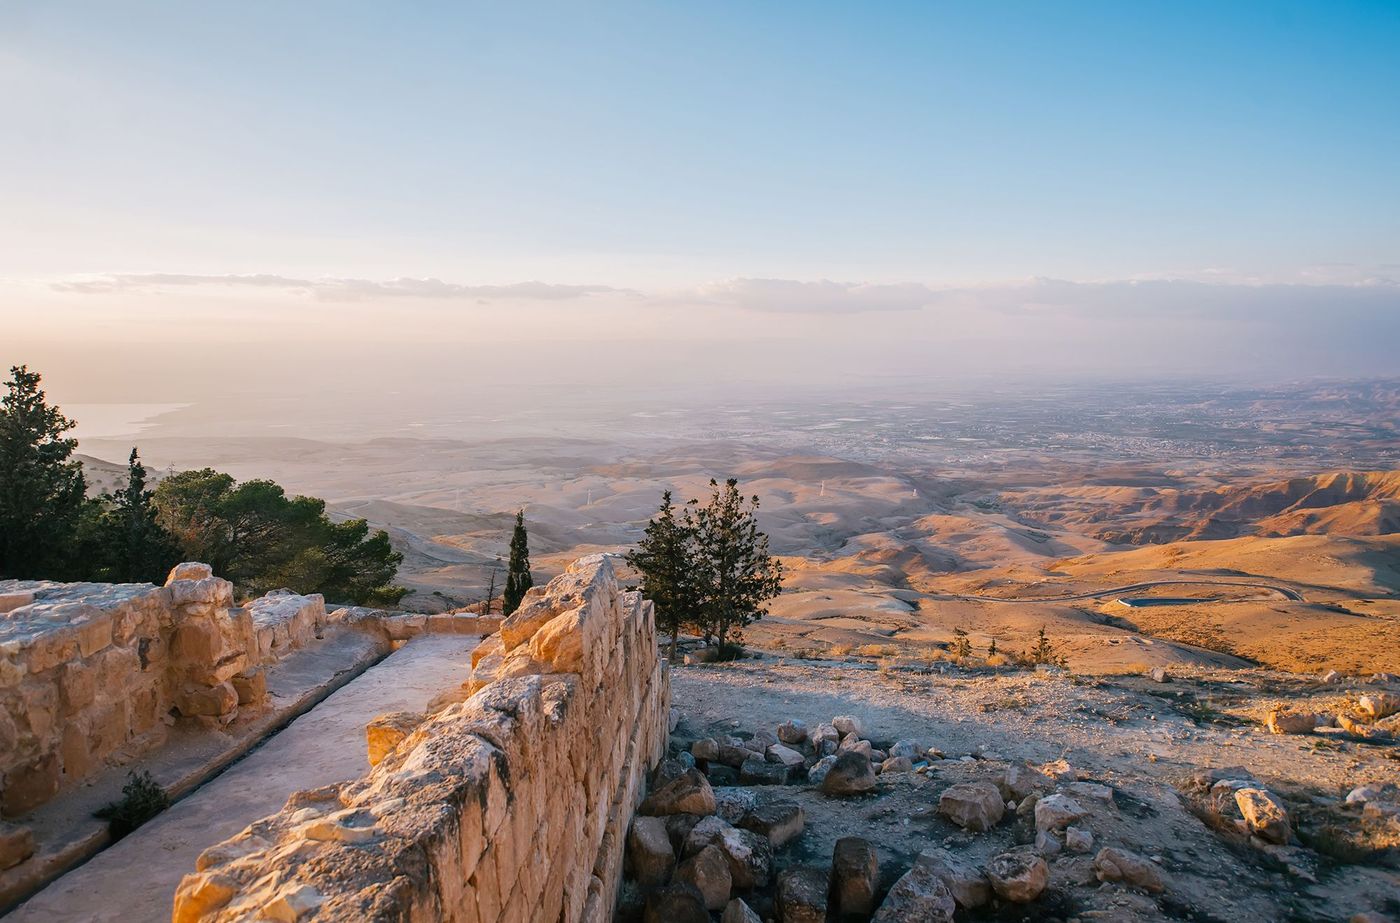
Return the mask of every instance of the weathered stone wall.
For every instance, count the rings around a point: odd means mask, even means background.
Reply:
[[[165,586],[0,581],[0,813],[9,818],[25,814],[99,768],[115,753],[132,758],[160,745],[175,719],[228,724],[241,706],[260,704],[266,690],[261,669],[313,640],[329,621],[320,595],[300,596],[282,590],[241,608],[233,605],[232,586],[201,564],[181,564],[173,570]]]
[[[362,779],[293,795],[283,810],[204,852],[175,895],[174,921],[290,920],[603,921],[610,918],[620,882],[624,841],[647,771],[664,753],[669,717],[670,679],[657,651],[653,610],[636,592],[621,592],[608,559],[595,556],[578,561],[545,588],[531,591],[524,604],[476,653],[469,699],[446,706],[408,731],[402,714],[389,723],[407,732]]]

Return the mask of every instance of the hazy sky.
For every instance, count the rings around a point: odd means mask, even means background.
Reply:
[[[1271,375],[1400,373],[1400,4],[1393,2],[664,3],[7,2],[0,6],[0,362],[31,362],[87,400],[111,387],[159,399],[285,370],[300,352],[319,375],[335,360],[394,356],[410,376],[421,359],[502,343],[596,341],[610,362],[661,342],[690,357],[694,341],[769,344],[783,374],[899,366],[1232,372]],[[151,355],[172,357],[163,379]]]

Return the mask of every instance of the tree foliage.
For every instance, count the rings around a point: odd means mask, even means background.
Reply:
[[[129,457],[126,485],[115,493],[88,501],[79,528],[79,545],[88,567],[87,577],[112,582],[163,582],[170,569],[182,559],[181,551],[173,536],[160,525],[152,498],[154,493],[147,488],[146,470],[139,457],[137,449],[133,448]]]
[[[694,580],[695,534],[689,516],[677,516],[670,490],[663,492],[661,505],[645,530],[645,534],[635,550],[629,552],[626,559],[641,575],[640,591],[653,602],[659,627],[671,637],[669,658],[675,660],[679,631],[697,626],[701,618],[698,589]]]
[[[333,601],[392,606],[407,590],[391,585],[403,556],[391,548],[387,533],[380,529],[370,534],[367,522],[358,518],[337,523],[326,517],[324,500],[304,496],[288,497],[282,487],[269,480],[250,480],[239,484],[229,475],[208,468],[177,473],[160,482],[153,497],[158,523],[175,537],[187,558],[204,561],[250,596],[283,586],[323,594]]]
[[[694,591],[699,612],[699,626],[706,640],[717,640],[722,650],[729,642],[732,635],[767,613],[764,603],[781,593],[782,564],[768,553],[768,536],[758,529],[756,514],[759,504],[758,496],[744,498],[739,494],[737,478],[730,478],[722,486],[712,479],[709,484],[713,492],[709,502],[702,506],[698,500],[691,500],[686,513],[686,522],[694,537],[693,568]]]
[[[533,585],[530,569],[528,546],[528,538],[522,510],[518,510],[510,547],[506,579],[502,597],[502,611],[504,616],[508,616],[515,612],[526,593]]]
[[[71,458],[77,441],[63,435],[75,425],[56,408],[49,405],[40,386],[41,376],[24,366],[11,367],[5,395],[0,400],[0,577],[24,578],[80,576],[73,544],[79,518],[85,499],[85,483],[80,462]]]

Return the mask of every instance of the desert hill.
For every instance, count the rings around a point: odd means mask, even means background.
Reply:
[[[1228,484],[1203,489],[1112,485],[1006,491],[998,499],[1018,511],[1025,520],[1076,530],[1114,544],[1149,544],[1191,539],[1220,539],[1248,535],[1284,536],[1305,534],[1386,535],[1400,531],[1400,471],[1332,472],[1260,483]]]

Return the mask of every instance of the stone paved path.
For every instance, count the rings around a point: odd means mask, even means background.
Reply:
[[[169,920],[174,890],[205,848],[240,831],[249,823],[279,809],[291,792],[355,777],[368,769],[363,725],[380,712],[422,709],[434,695],[463,681],[469,672],[470,652],[480,639],[466,635],[423,636],[404,646],[308,712],[243,759],[142,828],[48,886],[5,917],[5,923],[67,923],[73,921],[123,923]]]

